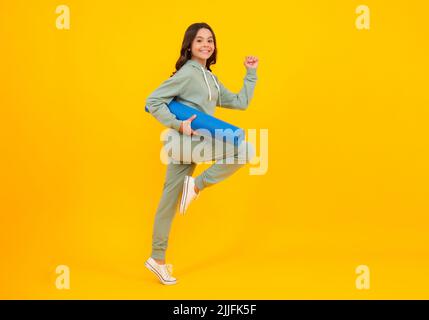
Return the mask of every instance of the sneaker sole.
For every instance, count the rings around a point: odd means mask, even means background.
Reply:
[[[187,176],[185,176],[185,179],[182,191],[182,197],[180,206],[180,210],[179,210],[181,214],[185,214],[184,209],[184,208],[186,201],[188,193],[188,189],[189,177]]]
[[[165,281],[159,273],[158,273],[146,260],[145,265],[147,268],[148,269],[158,277],[162,284],[167,285],[173,285],[177,283],[177,281]]]

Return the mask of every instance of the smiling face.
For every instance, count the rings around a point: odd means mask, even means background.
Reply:
[[[207,60],[213,53],[215,48],[213,36],[210,30],[205,28],[201,28],[192,42],[191,49],[192,55],[192,59],[197,61],[205,66]]]

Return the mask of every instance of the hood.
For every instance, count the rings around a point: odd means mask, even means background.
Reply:
[[[211,76],[212,77],[216,87],[217,87],[219,100],[219,104],[221,107],[221,99],[220,88],[213,74],[204,66],[203,66],[198,62],[194,60],[190,59],[186,61],[185,65],[188,64],[198,69],[203,73],[206,85],[208,89],[209,95],[209,101],[213,100],[212,99],[211,90],[208,82],[206,73],[208,72]]]

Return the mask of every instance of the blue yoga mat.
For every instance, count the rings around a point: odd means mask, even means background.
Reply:
[[[245,133],[244,130],[226,122],[216,118],[197,109],[186,105],[176,101],[177,100],[173,100],[167,105],[171,113],[172,112],[178,120],[186,120],[195,114],[197,116],[191,123],[191,129],[198,131],[198,129],[207,129],[210,133],[210,137],[217,139],[222,140],[226,142],[232,143],[237,146],[242,142],[245,137]],[[221,132],[216,134],[216,129],[226,130]],[[147,105],[145,108],[146,112],[149,112]]]

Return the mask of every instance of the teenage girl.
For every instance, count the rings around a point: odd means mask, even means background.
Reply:
[[[216,37],[211,27],[205,23],[194,23],[188,27],[185,33],[179,58],[176,64],[176,71],[155,90],[146,100],[146,105],[150,113],[159,121],[171,130],[177,130],[179,138],[176,142],[182,144],[188,142],[191,146],[191,152],[200,141],[191,138],[199,133],[191,129],[191,122],[195,119],[196,114],[184,121],[178,120],[174,114],[170,112],[167,106],[173,99],[204,112],[213,115],[216,106],[233,109],[246,110],[253,95],[257,79],[256,70],[259,59],[255,56],[246,56],[244,62],[246,73],[243,86],[238,94],[230,92],[211,71],[211,65],[216,63],[217,52]],[[152,240],[152,254],[145,263],[146,267],[156,275],[163,284],[169,285],[177,283],[177,279],[172,276],[172,264],[165,264],[165,256],[171,224],[178,206],[180,197],[180,213],[184,214],[190,203],[196,198],[202,190],[223,180],[235,172],[254,157],[255,153],[253,146],[245,140],[238,146],[233,146],[227,142],[220,150],[214,148],[214,138],[212,142],[212,154],[205,161],[212,160],[216,162],[194,179],[192,174],[196,166],[196,162],[184,163],[182,157],[176,159],[168,164],[162,195],[155,217]]]

